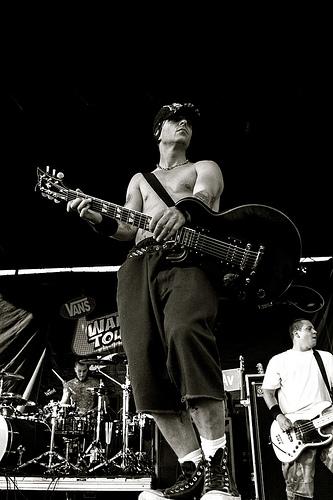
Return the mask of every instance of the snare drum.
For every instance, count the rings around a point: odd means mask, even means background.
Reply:
[[[63,427],[60,433],[65,436],[76,436],[85,435],[85,434],[87,430],[87,421],[86,417],[78,415],[74,413],[74,414],[70,415],[65,419]]]
[[[3,468],[15,467],[38,456],[42,453],[48,450],[51,435],[49,426],[45,422],[37,421],[33,422],[20,418],[6,418],[0,414],[0,469]]]

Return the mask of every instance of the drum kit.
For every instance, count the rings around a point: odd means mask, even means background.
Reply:
[[[57,476],[68,475],[141,475],[151,474],[153,470],[153,438],[154,433],[151,418],[144,414],[136,414],[130,411],[131,389],[128,368],[125,355],[117,354],[108,359],[88,358],[80,360],[81,364],[86,364],[93,368],[99,381],[98,387],[88,388],[96,395],[97,407],[85,414],[79,413],[74,404],[63,404],[57,401],[51,401],[41,409],[38,405],[15,393],[3,391],[4,381],[9,380],[13,381],[22,380],[23,376],[0,370],[0,472],[16,474],[21,472],[33,474],[41,472]],[[111,419],[105,408],[106,388],[104,382],[107,378],[121,390],[122,398],[121,409],[117,414],[121,415],[120,419]],[[118,363],[124,363],[126,368],[124,381],[120,382],[102,370],[106,367]]]

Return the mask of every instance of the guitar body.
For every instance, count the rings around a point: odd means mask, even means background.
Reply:
[[[273,421],[270,431],[271,440],[275,454],[281,462],[292,462],[308,447],[316,447],[323,446],[329,443],[333,438],[333,434],[326,434],[322,432],[321,428],[333,421],[333,413],[330,402],[323,402],[318,405],[318,409],[325,407],[330,408],[329,412],[325,418],[325,411],[320,416],[313,420],[305,419],[301,419],[293,420],[293,414],[285,414],[293,423],[293,428],[287,432],[282,431],[277,421]]]
[[[222,241],[228,243],[235,244],[237,248],[244,249],[249,244],[253,250],[258,250],[260,246],[264,248],[255,271],[251,269],[240,269],[238,263],[234,264],[230,252],[220,260],[215,249],[214,241],[209,241],[207,245],[212,251],[216,272],[220,275],[227,288],[234,288],[240,298],[252,299],[259,303],[263,303],[278,297],[286,291],[292,282],[301,256],[301,239],[298,230],[292,221],[282,212],[269,206],[254,204],[241,206],[222,212],[217,213],[212,211],[201,202],[193,198],[184,198],[177,203],[177,207],[191,214],[191,227],[218,242]],[[197,253],[203,261],[206,255],[211,261],[211,255],[205,253],[206,249],[198,250],[188,249],[188,253]]]
[[[189,258],[197,264],[203,266],[213,277],[217,285],[233,298],[252,301],[264,307],[271,301],[281,296],[289,287],[294,278],[301,255],[301,238],[295,225],[283,212],[269,206],[256,204],[243,205],[223,212],[214,212],[198,199],[189,196],[179,201],[176,205],[180,210],[190,213],[192,223],[181,228],[177,233],[174,240],[165,242],[166,258],[174,262],[178,262]],[[149,232],[151,216],[81,193],[80,197],[91,198],[91,208],[104,216],[109,217]],[[38,181],[37,185],[43,196],[58,202],[66,202],[77,197],[77,191],[68,189],[58,177],[53,176],[37,168]]]

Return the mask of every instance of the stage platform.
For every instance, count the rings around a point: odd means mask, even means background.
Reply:
[[[60,477],[14,476],[8,475],[6,476],[0,476],[0,490],[13,491],[51,491],[64,491],[69,492],[73,491],[96,492],[129,492],[142,491],[151,488],[152,477],[119,477],[115,478],[101,477]]]

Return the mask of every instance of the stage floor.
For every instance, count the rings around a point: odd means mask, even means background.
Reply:
[[[106,491],[110,492],[114,491],[123,492],[142,491],[151,488],[152,481],[152,477],[119,477],[115,478],[99,477],[61,477],[15,476],[8,475],[6,476],[0,476],[0,490],[5,490],[9,491],[16,490],[16,492],[21,490],[32,491],[82,491],[101,492]]]

